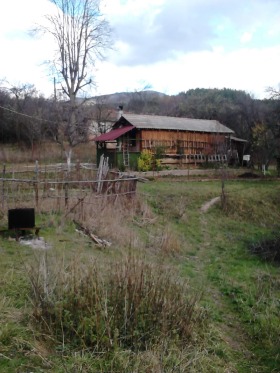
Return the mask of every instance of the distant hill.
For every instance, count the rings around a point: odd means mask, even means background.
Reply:
[[[252,131],[255,127],[257,123],[262,123],[269,128],[273,136],[279,137],[280,109],[280,100],[256,100],[246,92],[241,90],[235,90],[226,88],[220,89],[197,88],[188,90],[175,95],[167,95],[163,93],[152,90],[148,90],[129,92],[120,92],[93,97],[89,104],[95,104],[96,111],[100,113],[104,112],[116,112],[118,106],[122,105],[124,114],[127,113],[157,115],[176,117],[217,120],[234,131],[237,137],[247,140],[249,145],[253,135]]]
[[[120,92],[104,95],[96,96],[92,99],[96,101],[94,102],[101,101],[105,104],[112,105],[127,105],[131,100],[135,100],[140,99],[145,101],[146,100],[148,101],[154,99],[159,99],[167,95],[163,93],[151,90],[144,90],[146,91],[132,92]]]

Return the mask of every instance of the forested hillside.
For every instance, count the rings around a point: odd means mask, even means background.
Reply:
[[[263,100],[256,100],[247,93],[243,91],[228,89],[194,89],[171,96],[151,91],[136,92],[130,93],[118,93],[114,95],[103,96],[104,103],[113,104],[117,105],[119,103],[123,104],[126,111],[137,113],[162,115],[206,119],[214,119],[218,120],[235,131],[236,135],[244,138],[250,140],[251,130],[255,125],[261,123],[267,126],[273,130],[280,122],[280,104],[278,100],[269,99]]]
[[[147,114],[208,119],[216,119],[236,132],[236,136],[248,140],[246,152],[255,153],[256,163],[269,164],[272,159],[280,154],[279,148],[280,128],[280,101],[276,99],[257,100],[247,93],[243,91],[228,89],[194,89],[171,96],[153,91],[126,92],[96,97],[80,104],[77,127],[78,131],[74,139],[67,133],[68,129],[65,125],[70,114],[67,102],[63,100],[46,99],[38,94],[35,88],[29,85],[0,90],[0,122],[1,134],[0,139],[1,143],[10,142],[24,143],[31,148],[35,144],[45,139],[51,139],[58,142],[62,142],[62,137],[68,136],[68,140],[73,146],[77,142],[86,141],[91,123],[97,123],[97,132],[109,129],[115,116],[113,114],[121,104],[124,108],[124,112],[130,112],[138,114]]]

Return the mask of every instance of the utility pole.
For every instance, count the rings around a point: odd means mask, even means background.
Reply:
[[[56,101],[57,100],[56,85],[56,79],[54,76],[53,80],[54,88],[54,100]]]

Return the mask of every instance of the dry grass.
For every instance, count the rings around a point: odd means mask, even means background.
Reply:
[[[105,196],[90,194],[84,201],[83,203],[76,206],[70,213],[66,212],[68,220],[69,219],[77,221],[90,231],[105,239],[110,241],[120,248],[126,248],[128,247],[137,249],[140,252],[144,245],[140,242],[135,226],[135,222],[141,225],[153,220],[154,217],[146,202],[135,196],[131,197],[127,196]]]
[[[34,147],[33,153],[31,149],[24,146],[1,144],[0,155],[0,163],[18,164],[34,162],[36,160],[43,163],[54,162],[65,162],[66,160],[65,155],[60,145],[56,143],[48,141]],[[78,162],[76,161],[94,163],[96,159],[96,148],[94,142],[90,142],[85,144],[81,144],[74,148],[73,153],[73,162]]]
[[[193,330],[198,330],[204,323],[205,317],[203,309],[197,306],[199,296],[192,293],[186,282],[178,278],[170,268],[148,263],[142,258],[128,256],[119,261],[110,262],[105,265],[94,261],[86,262],[82,258],[75,257],[69,264],[55,258],[48,258],[47,254],[42,254],[37,263],[29,268],[28,272],[32,287],[33,316],[39,328],[51,338],[56,340],[64,346],[69,345],[75,349],[102,352],[121,350],[148,351],[164,340],[167,345],[172,345],[182,348],[192,342]]]
[[[157,255],[170,256],[176,256],[180,254],[182,250],[182,238],[174,230],[170,224],[166,224],[164,227],[158,228],[154,227],[149,233],[146,246],[151,252],[155,252]]]

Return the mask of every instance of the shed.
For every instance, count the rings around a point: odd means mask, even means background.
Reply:
[[[248,141],[231,135],[227,137],[228,139],[228,163],[231,165],[240,164],[238,165],[243,164],[243,158],[245,149],[248,143]]]

